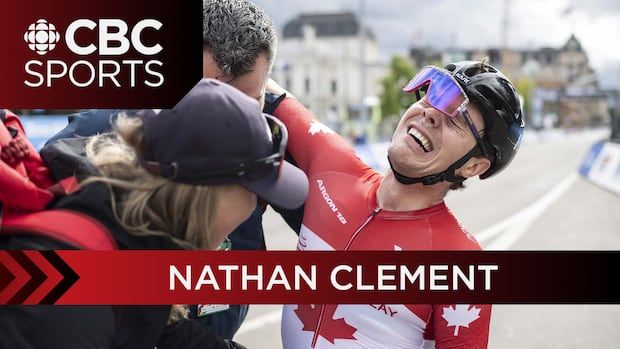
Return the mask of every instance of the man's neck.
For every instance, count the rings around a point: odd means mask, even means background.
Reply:
[[[377,202],[382,209],[393,211],[410,211],[424,209],[441,203],[446,195],[449,188],[447,184],[442,182],[434,185],[424,185],[421,183],[409,185],[405,185],[398,182],[390,169],[381,182],[377,191]]]

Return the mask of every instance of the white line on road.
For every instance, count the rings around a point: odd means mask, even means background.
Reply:
[[[497,239],[486,246],[485,250],[505,250],[509,248],[524,234],[534,221],[574,183],[578,177],[577,173],[571,173],[542,197],[532,204],[522,210],[476,235],[476,239],[481,243],[485,243],[499,235]]]

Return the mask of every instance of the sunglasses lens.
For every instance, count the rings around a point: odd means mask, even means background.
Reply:
[[[403,91],[408,92],[412,92],[429,83],[437,72],[431,67],[424,67],[419,73],[415,75],[403,89]]]
[[[287,131],[285,127],[281,121],[270,115],[264,114],[265,117],[272,135],[273,151],[273,155],[268,158],[272,159],[267,162],[270,166],[278,166],[278,175],[282,171],[288,136]]]
[[[266,119],[272,136],[273,150],[273,154],[283,152],[285,145],[283,142],[284,132],[281,124],[274,118],[266,115]]]
[[[438,78],[432,81],[426,94],[426,98],[428,103],[445,114],[453,117],[457,115],[458,109],[463,103],[466,100],[460,88],[452,79],[445,77],[447,78]]]
[[[458,109],[467,99],[459,85],[449,74],[444,72],[438,68],[429,66],[422,69],[402,90],[408,92],[422,91],[425,92],[425,98],[428,103],[445,114],[453,117],[457,115]]]
[[[280,146],[282,142],[282,130],[280,126],[280,125],[273,121],[272,120],[272,124],[270,128],[272,133],[272,137],[274,148],[274,153],[279,151],[280,150]]]

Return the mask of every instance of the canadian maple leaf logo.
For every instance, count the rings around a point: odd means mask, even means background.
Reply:
[[[315,305],[298,305],[297,309],[294,311],[300,320],[303,324],[302,331],[309,331],[313,332],[316,330],[320,314],[320,307]]]
[[[442,317],[448,322],[448,327],[455,326],[454,335],[458,337],[459,327],[469,327],[469,324],[478,319],[481,309],[474,306],[472,306],[470,310],[470,304],[457,304],[454,308],[451,306],[443,308],[443,313]]]
[[[319,335],[334,344],[336,339],[356,339],[353,335],[357,330],[356,328],[347,324],[344,318],[334,319],[333,317],[337,307],[337,305],[325,305],[325,310],[321,327],[319,330]],[[302,331],[307,331],[316,332],[321,310],[320,306],[316,305],[298,305],[298,308],[294,311],[303,324]]]
[[[334,134],[335,132],[325,125],[317,121],[313,121],[310,126],[308,133],[312,135],[316,135],[317,133],[322,132],[326,134]]]

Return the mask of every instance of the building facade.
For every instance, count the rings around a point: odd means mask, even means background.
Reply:
[[[351,13],[337,13],[335,14],[307,14],[301,15],[285,24],[281,37],[277,59],[273,75],[283,86],[294,94],[302,103],[308,107],[324,122],[337,131],[355,133],[364,132],[358,127],[369,123],[367,119],[371,119],[372,111],[380,91],[380,81],[386,73],[386,66],[380,63],[378,46],[375,37],[369,29],[363,29],[355,15]],[[366,114],[359,112],[363,101]]]

